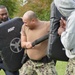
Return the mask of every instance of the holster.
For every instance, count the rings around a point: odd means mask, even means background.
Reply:
[[[29,58],[27,54],[25,53],[23,56],[21,63],[24,64],[26,61],[27,63],[27,61]]]

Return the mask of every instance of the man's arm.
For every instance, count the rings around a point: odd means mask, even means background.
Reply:
[[[21,34],[21,46],[22,48],[26,48],[26,37],[25,36]]]
[[[65,30],[62,30],[61,35],[60,33],[61,37],[61,41],[65,48],[69,50],[73,49],[75,45],[75,19],[74,15],[73,15],[69,17],[67,21],[67,25]],[[61,30],[62,26],[61,29],[59,26],[60,29],[57,31]]]
[[[27,38],[25,33],[24,30],[24,26],[22,26],[21,33],[21,47],[24,48],[31,48],[32,46],[31,42],[27,42]]]

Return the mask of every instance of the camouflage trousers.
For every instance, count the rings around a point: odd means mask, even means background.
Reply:
[[[75,75],[75,58],[73,59],[69,59],[68,65],[67,66],[65,75]]]
[[[28,60],[22,67],[20,70],[20,75],[57,75],[57,74],[54,64],[55,64],[54,61],[52,61],[48,63],[44,63],[34,62],[30,60]]]

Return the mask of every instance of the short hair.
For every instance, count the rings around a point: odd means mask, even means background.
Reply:
[[[37,17],[36,13],[30,10],[26,12],[25,15],[29,15],[28,16],[30,20],[34,18],[38,18]]]
[[[6,6],[2,5],[0,5],[0,8],[6,8]]]

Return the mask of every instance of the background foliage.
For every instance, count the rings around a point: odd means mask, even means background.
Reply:
[[[41,20],[49,20],[50,18],[50,5],[52,1],[53,0],[27,0],[27,3],[25,5],[21,6],[21,5],[23,1],[24,0],[0,0],[0,5],[5,5],[7,8],[9,12],[10,17],[16,17],[17,16],[22,17],[25,12],[29,10],[33,10],[35,13],[36,11],[36,13]]]
[[[0,0],[0,5],[5,5],[7,8],[9,12],[10,17],[14,17],[13,16],[17,9],[17,5],[15,1],[11,0]]]
[[[29,10],[33,10],[35,13],[36,11],[36,13],[41,20],[49,20],[50,18],[50,5],[52,1],[53,0],[27,0],[28,2],[23,6],[18,9],[20,9],[16,15],[17,16],[22,16],[25,12]]]

